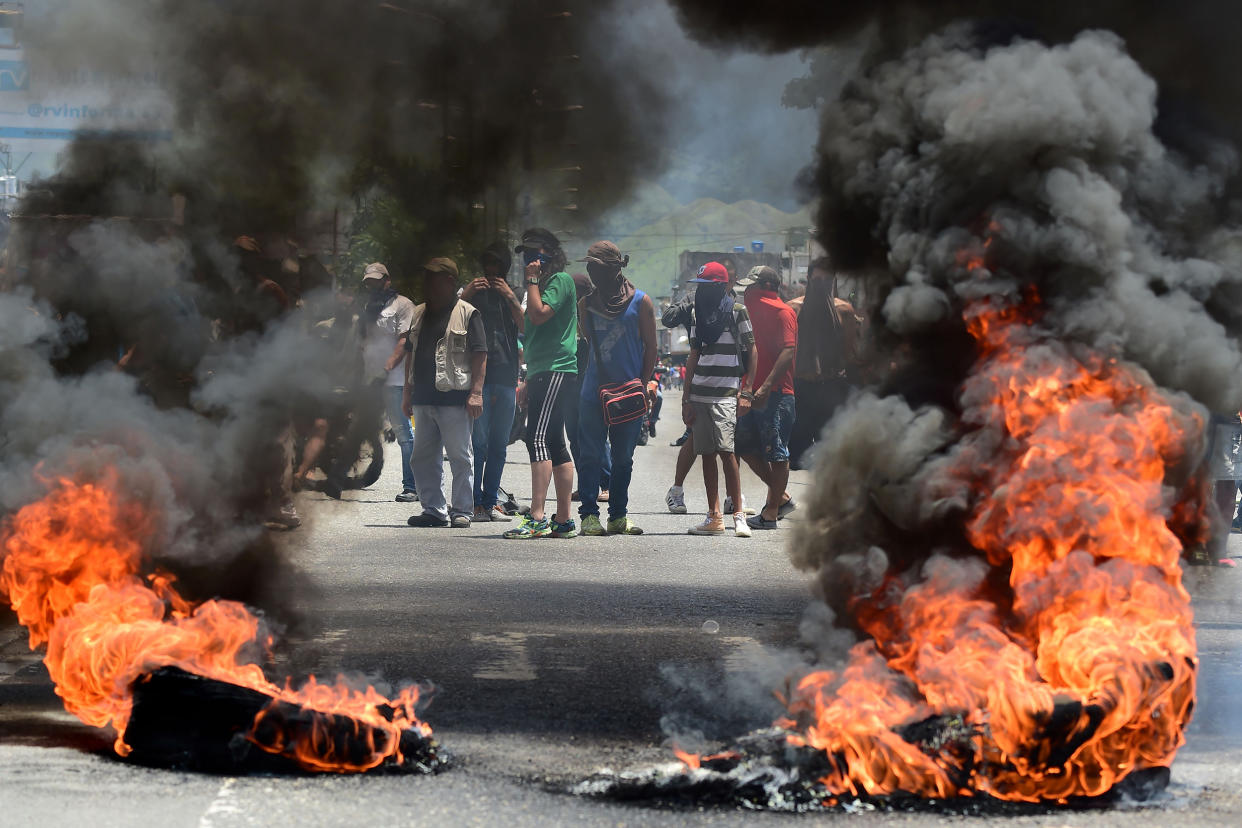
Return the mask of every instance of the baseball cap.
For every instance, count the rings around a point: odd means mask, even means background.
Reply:
[[[390,278],[389,272],[383,264],[378,262],[374,262],[367,265],[362,276],[363,281],[370,279],[383,279]]]
[[[543,248],[549,250],[560,248],[560,242],[552,232],[543,228],[530,228],[523,232],[521,239],[521,243],[514,248],[514,252],[520,254],[528,247],[534,249]]]
[[[727,270],[721,263],[712,261],[707,263],[701,267],[698,272],[698,278],[688,280],[692,283],[726,283],[730,280]]]
[[[437,257],[431,259],[425,263],[423,267],[424,271],[433,272],[444,273],[449,275],[455,279],[459,277],[459,271],[457,265],[452,259],[445,257]]]
[[[585,257],[576,261],[617,267],[623,267],[628,266],[629,256],[623,256],[617,245],[610,241],[602,240],[591,244]]]
[[[776,284],[780,284],[780,278],[776,271],[770,266],[755,266],[746,275],[737,281],[737,287],[748,287],[757,283],[768,282]]]

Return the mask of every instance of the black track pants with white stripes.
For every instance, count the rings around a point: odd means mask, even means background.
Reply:
[[[565,438],[565,412],[567,395],[577,393],[578,387],[573,374],[562,372],[545,372],[527,378],[527,418],[526,441],[531,463],[551,460],[554,467],[573,462]]]

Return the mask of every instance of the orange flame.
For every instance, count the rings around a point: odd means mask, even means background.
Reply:
[[[672,747],[673,752],[679,761],[680,761],[689,769],[698,769],[701,765],[702,758],[699,754],[682,751],[675,743]]]
[[[144,673],[168,665],[270,694],[274,700],[257,718],[250,739],[269,752],[287,754],[307,769],[348,772],[370,769],[390,758],[400,761],[400,732],[413,728],[426,737],[432,732],[414,713],[419,691],[413,686],[390,700],[369,686],[363,691],[350,688],[341,677],[328,686],[311,678],[300,690],[271,684],[255,661],[272,645],[257,616],[241,603],[216,599],[192,606],[175,591],[173,576],[163,572],[141,577],[143,541],[152,535],[151,514],[117,496],[114,480],[85,484],[61,478],[45,498],[22,508],[0,527],[0,547],[4,552],[0,589],[28,631],[32,650],[46,644],[45,663],[67,710],[94,727],[112,726],[116,732],[115,750],[122,756],[130,751],[122,738],[132,710],[131,684]],[[256,736],[260,723],[283,703],[315,712],[310,737],[294,744]],[[350,718],[365,749],[352,745],[351,758],[344,757],[329,725],[337,715]]]
[[[962,391],[965,424],[999,461],[980,464],[968,449],[952,460],[954,475],[975,493],[965,533],[988,564],[932,559],[919,585],[907,590],[894,579],[857,603],[855,613],[871,639],[855,645],[842,673],[816,672],[803,679],[789,703],[788,741],[826,751],[835,770],[820,780],[832,793],[881,795],[903,792],[936,798],[984,793],[1007,800],[1036,801],[1103,794],[1136,769],[1169,765],[1182,742],[1193,704],[1197,661],[1192,612],[1179,567],[1181,544],[1169,525],[1178,510],[1165,486],[1166,470],[1181,464],[1203,430],[1201,418],[1180,413],[1140,370],[1041,337],[1034,322],[1038,299],[1032,291],[1021,309],[976,304],[966,311],[967,326],[979,345],[978,363]],[[948,751],[911,744],[896,731],[934,716],[958,716],[964,725],[955,748]]]

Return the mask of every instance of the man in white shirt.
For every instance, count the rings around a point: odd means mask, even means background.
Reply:
[[[402,491],[394,498],[398,502],[413,502],[418,500],[411,462],[413,451],[414,435],[410,420],[402,411],[402,398],[405,379],[404,362],[407,336],[414,314],[414,304],[391,287],[391,279],[384,264],[377,262],[366,265],[362,278],[365,299],[361,322],[366,337],[364,348],[364,368],[368,382],[383,382],[388,419],[396,432],[402,459]]]

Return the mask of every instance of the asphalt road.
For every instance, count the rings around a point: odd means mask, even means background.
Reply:
[[[430,679],[438,689],[425,717],[455,758],[453,770],[433,777],[224,778],[138,768],[111,758],[106,737],[63,712],[37,656],[27,652],[20,628],[0,622],[0,825],[180,826],[527,825],[730,825],[790,818],[736,811],[657,809],[577,798],[563,793],[568,784],[601,767],[626,768],[670,760],[663,724],[690,739],[695,729],[710,739],[768,723],[773,709],[766,678],[755,680],[767,653],[790,644],[809,597],[805,576],[793,570],[782,549],[783,531],[756,533],[752,539],[687,537],[696,517],[668,515],[663,502],[676,452],[666,444],[681,431],[665,420],[658,439],[638,450],[630,515],[647,530],[643,536],[517,542],[500,539],[504,524],[477,524],[467,530],[410,529],[404,521],[418,506],[392,502],[399,480],[394,445],[381,483],[334,503],[314,493],[298,496],[308,525],[280,539],[312,589],[288,596],[303,618],[289,633],[273,672],[364,673],[383,680]],[[1187,580],[1196,602],[1202,669],[1198,713],[1175,765],[1169,796],[1152,807],[1007,817],[1015,825],[1242,825],[1242,658],[1242,620],[1237,569],[1189,570]],[[504,482],[523,501],[530,493],[524,448],[514,445]],[[958,817],[871,813],[848,817],[866,824],[938,824]],[[704,507],[697,468],[687,488],[691,510]],[[807,473],[795,473],[790,489],[796,499],[810,482]],[[762,488],[748,472],[743,487],[757,501]],[[1242,558],[1242,536],[1234,536],[1234,553]]]

